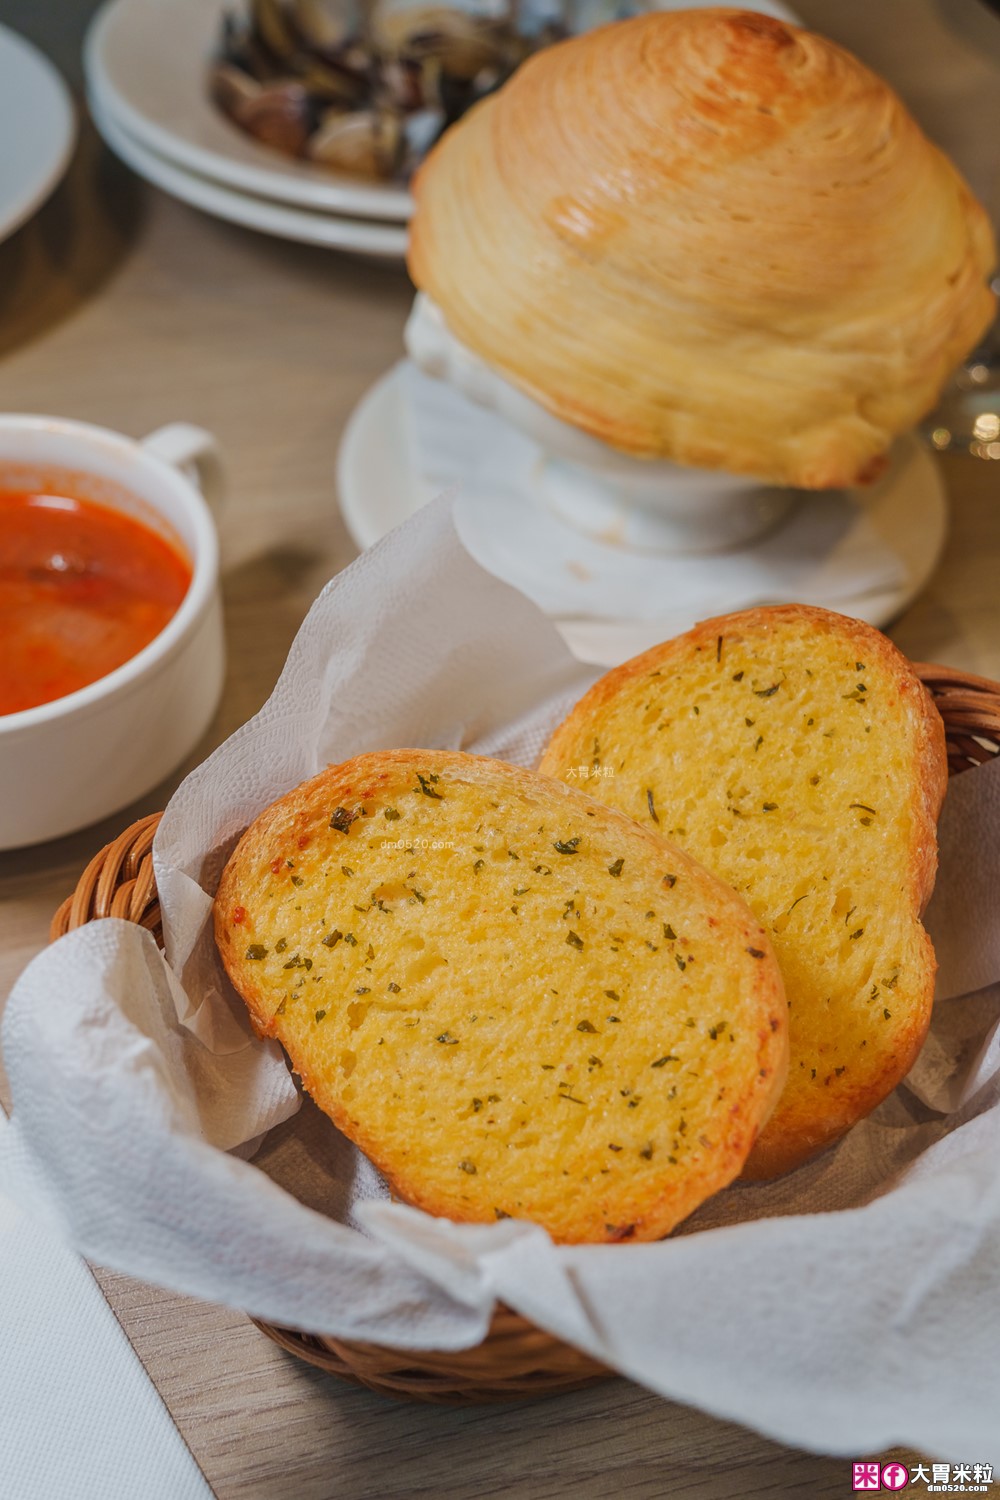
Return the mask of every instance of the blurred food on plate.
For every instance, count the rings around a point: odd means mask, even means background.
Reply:
[[[584,5],[527,0],[469,6],[369,0],[244,0],[243,9],[227,13],[209,77],[212,99],[237,126],[274,150],[334,169],[382,179],[407,179],[442,131],[510,77],[524,58],[577,30],[624,13],[604,0],[590,0]]]

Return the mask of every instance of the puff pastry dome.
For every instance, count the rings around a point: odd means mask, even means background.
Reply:
[[[718,8],[653,14],[611,24],[539,53],[444,136],[417,176],[409,262],[414,282],[438,305],[453,335],[553,414],[628,454],[744,473],[780,483],[823,489],[871,478],[891,441],[933,407],[943,382],[991,321],[995,300],[985,284],[996,254],[987,217],[952,164],[926,137],[889,87],[845,50],[817,35],[753,12]]]

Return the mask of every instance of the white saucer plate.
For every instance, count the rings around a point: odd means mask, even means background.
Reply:
[[[477,471],[474,467],[458,481],[457,522],[468,551],[489,571],[511,583],[546,610],[578,658],[604,667],[616,664],[714,614],[755,604],[798,601],[831,607],[880,627],[896,617],[924,586],[939,559],[947,528],[947,499],[932,455],[912,436],[899,440],[887,475],[871,489],[804,496],[787,520],[748,547],[711,555],[667,556],[636,552],[583,534],[546,507],[532,481],[542,453],[496,416],[473,407],[449,387],[442,387],[434,402],[453,430],[474,423],[491,455],[502,452],[510,457]],[[347,422],[338,459],[337,477],[342,516],[357,545],[367,548],[443,489],[448,481],[421,477],[421,458],[428,450],[418,435],[413,381],[427,380],[403,360],[368,392]],[[873,585],[854,592],[845,570],[858,563],[868,542],[888,555],[886,568],[872,572]],[[502,430],[487,438],[485,423],[498,424]]]
[[[305,209],[403,223],[409,219],[413,206],[408,190],[397,185],[370,182],[288,158],[254,141],[226,119],[208,97],[208,65],[217,45],[225,12],[246,10],[246,0],[132,0],[108,0],[92,22],[83,51],[89,98],[143,147],[183,169],[236,190]]]
[[[90,103],[92,116],[105,142],[133,171],[158,188],[192,206],[231,223],[286,239],[380,259],[399,260],[406,254],[407,228],[401,225],[292,208],[225,187],[165,159],[132,136],[120,121],[92,96]]]
[[[16,33],[0,25],[0,242],[10,236],[37,210],[54,189],[69,164],[75,142],[76,124],[72,101],[62,78],[42,53]]]

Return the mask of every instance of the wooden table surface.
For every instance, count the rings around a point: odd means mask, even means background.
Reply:
[[[87,129],[69,178],[41,215],[0,249],[0,409],[51,412],[102,423],[136,436],[174,419],[194,420],[216,431],[227,453],[232,498],[222,520],[229,672],[221,709],[188,766],[130,810],[70,838],[0,858],[0,995],[46,939],[49,918],[92,853],[136,816],[164,805],[179,777],[257,709],[271,689],[294,633],[317,589],[355,554],[338,513],[333,475],[339,435],[356,400],[401,353],[401,329],[412,293],[403,271],[272,240],[212,221],[148,189],[103,151]],[[115,1273],[98,1273],[106,1294],[220,1500],[390,1500],[394,1496],[661,1497],[844,1496],[851,1487],[848,1461],[796,1453],[619,1381],[550,1402],[461,1411],[395,1404],[338,1383],[284,1356],[237,1313],[145,1287]],[[1000,25],[974,0],[798,0],[800,15],[855,48],[894,81],[931,131],[948,146],[994,211],[1000,201]],[[941,461],[953,506],[946,554],[928,589],[890,632],[906,653],[1000,677],[1000,466],[952,456]],[[9,1],[3,11],[57,55],[80,26],[56,30],[59,4]],[[77,22],[91,0],[66,1]],[[75,58],[59,58],[72,77]]]

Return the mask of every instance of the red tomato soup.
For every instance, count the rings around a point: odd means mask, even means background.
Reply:
[[[0,489],[0,714],[9,714],[61,698],[99,679],[132,658],[162,630],[180,606],[193,576],[187,559],[165,539],[129,515],[93,502],[67,497]]]

